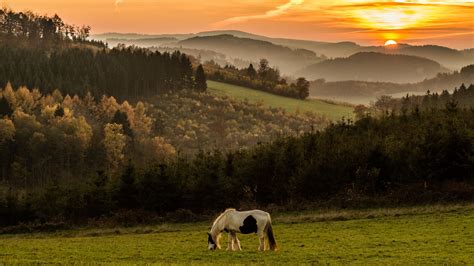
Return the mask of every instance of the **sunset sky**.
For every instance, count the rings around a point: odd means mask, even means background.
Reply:
[[[436,44],[459,48],[474,47],[474,0],[406,0],[384,1],[346,0],[212,0],[207,1],[183,0],[83,0],[79,1],[67,0],[0,0],[1,5],[17,10],[30,9],[41,14],[59,14],[66,22],[80,25],[85,24],[92,26],[94,33],[112,32],[163,33],[185,33],[224,29],[236,29],[269,36],[329,41],[355,41],[362,44],[382,45],[388,39],[411,44]]]

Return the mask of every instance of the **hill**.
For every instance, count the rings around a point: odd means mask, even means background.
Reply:
[[[212,93],[219,95],[225,95],[242,100],[246,100],[252,103],[262,103],[267,106],[275,108],[282,108],[290,112],[294,112],[298,110],[301,112],[312,112],[323,115],[332,120],[340,120],[342,117],[349,118],[353,117],[353,108],[347,105],[337,104],[314,99],[302,100],[289,98],[247,88],[213,81],[208,81],[208,90]]]
[[[462,68],[459,72],[450,73],[439,73],[433,78],[424,80],[417,83],[404,83],[382,82],[354,81],[346,81],[326,82],[322,80],[312,81],[310,87],[310,97],[326,98],[339,101],[344,101],[354,103],[367,103],[383,95],[404,96],[407,94],[424,94],[428,91],[441,93],[444,90],[451,90],[457,87],[461,84],[474,84],[474,65],[470,65]]]
[[[184,40],[179,42],[178,45],[186,48],[203,49],[207,49],[226,54],[228,57],[241,59],[253,62],[257,62],[261,58],[266,58],[276,66],[283,72],[288,74],[309,65],[313,64],[322,60],[322,58],[318,57],[315,53],[304,49],[291,49],[287,47],[279,45],[276,45],[270,42],[246,38],[241,38],[230,35],[218,35],[216,36],[196,37]]]
[[[310,79],[324,79],[328,81],[356,80],[367,81],[398,82],[417,82],[427,78],[433,77],[438,73],[446,71],[440,64],[434,61],[418,57],[402,55],[390,55],[372,52],[361,52],[346,58],[339,58],[327,60],[308,67],[299,72],[298,75],[304,76]]]
[[[403,44],[398,44],[400,45],[389,47],[384,47],[380,46],[374,47],[363,47],[358,50],[361,52],[374,52],[392,54],[410,55],[430,59],[440,63],[440,64],[453,70],[457,70],[466,65],[474,62],[474,55],[465,52],[450,48],[441,46],[433,45],[414,46]]]
[[[133,39],[109,38],[106,41],[109,46],[110,47],[114,47],[118,45],[119,44],[124,44],[128,46],[133,45],[137,46],[142,47],[161,46],[175,43],[179,40],[178,39],[171,37],[157,37],[153,38]]]
[[[154,35],[132,34],[109,33],[94,35],[93,38],[99,40],[108,42],[109,44],[126,43],[141,46],[159,46],[163,44],[160,39],[165,38],[170,38],[179,41],[197,37],[211,37],[221,35],[231,35],[238,38],[244,38],[268,42],[294,49],[303,49],[311,51],[322,57],[336,58],[341,57],[347,57],[360,52],[376,52],[380,53],[410,55],[427,58],[438,62],[442,65],[454,70],[471,63],[474,62],[474,57],[472,49],[462,50],[462,51],[441,46],[431,45],[414,46],[406,44],[400,44],[394,47],[376,46],[362,46],[353,42],[338,42],[334,43],[309,40],[305,40],[282,38],[274,38],[250,33],[236,30],[220,30],[186,34],[166,34]],[[180,46],[175,46],[178,50]]]

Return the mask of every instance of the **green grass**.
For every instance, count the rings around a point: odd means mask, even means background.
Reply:
[[[225,95],[242,100],[246,99],[252,103],[263,102],[264,105],[272,107],[277,107],[282,108],[290,112],[294,112],[298,110],[301,112],[305,112],[309,111],[323,115],[332,120],[339,120],[343,117],[348,118],[353,118],[353,108],[347,105],[332,103],[320,100],[312,99],[302,100],[285,97],[243,87],[212,81],[208,81],[208,90],[213,93],[220,95]]]
[[[251,264],[249,263],[286,264],[306,263],[355,264],[470,264],[474,264],[474,206],[448,209],[428,209],[418,214],[413,214],[418,211],[376,211],[345,213],[323,222],[305,222],[305,217],[322,215],[313,213],[274,215],[274,231],[280,250],[276,252],[257,252],[258,241],[255,235],[239,235],[244,250],[240,252],[230,252],[223,250],[212,252],[207,250],[206,233],[211,222],[205,223],[164,225],[151,227],[92,230],[74,230],[48,234],[18,235],[8,235],[0,236],[0,264],[27,263],[146,263],[212,263],[221,265],[231,263]],[[225,248],[226,236],[222,243]],[[352,220],[336,221],[352,218]]]

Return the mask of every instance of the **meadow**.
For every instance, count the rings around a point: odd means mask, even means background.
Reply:
[[[346,104],[339,104],[316,99],[309,99],[303,100],[281,96],[261,91],[224,83],[212,81],[208,80],[208,91],[220,95],[227,95],[227,96],[242,100],[247,100],[252,103],[256,103],[260,102],[267,106],[277,108],[282,108],[290,112],[300,111],[301,112],[312,112],[323,115],[332,120],[339,120],[344,117],[349,118],[353,118],[353,107]]]
[[[474,264],[474,204],[449,207],[436,207],[355,211],[348,211],[274,214],[274,230],[279,247],[277,252],[257,252],[258,241],[254,235],[240,235],[243,251],[239,252],[228,252],[224,250],[207,251],[206,234],[211,222],[186,224],[174,224],[129,228],[99,229],[80,229],[49,233],[0,236],[0,264],[28,263],[103,263],[126,264],[131,263],[226,264],[230,263],[249,264],[253,263],[282,264],[291,263],[328,264]],[[225,249],[226,237],[224,235],[222,244]]]

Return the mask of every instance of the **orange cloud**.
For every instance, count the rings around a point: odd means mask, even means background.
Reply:
[[[300,5],[304,3],[304,0],[290,0],[288,3],[278,6],[274,9],[266,12],[263,14],[256,15],[242,16],[232,17],[216,23],[212,26],[219,27],[224,27],[233,24],[245,22],[250,20],[261,19],[266,19],[275,17],[283,14],[290,9],[295,6],[296,6]]]

